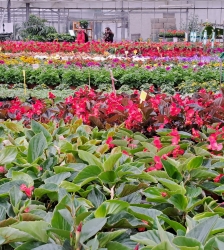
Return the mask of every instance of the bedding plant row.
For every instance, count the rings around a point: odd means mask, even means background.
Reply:
[[[224,249],[224,221],[222,217],[224,212],[222,196],[224,191],[223,178],[223,168],[224,164],[223,151],[223,129],[216,124],[203,127],[200,132],[192,129],[191,133],[175,129],[157,129],[155,136],[150,138],[138,132],[134,132],[121,126],[101,130],[82,123],[82,120],[74,117],[67,125],[63,120],[44,123],[37,122],[33,119],[26,127],[22,122],[2,121],[0,125],[0,230],[0,245],[3,250],[31,250],[85,250],[111,249],[133,250],[181,250],[185,249],[198,250]]]
[[[147,89],[152,85],[166,93],[173,93],[177,91],[183,94],[188,93],[192,93],[202,88],[213,91],[217,91],[220,83],[220,67],[207,67],[202,64],[189,66],[185,65],[180,65],[162,66],[158,67],[154,66],[147,66],[139,68],[133,65],[127,68],[123,65],[114,68],[108,67],[101,68],[97,66],[89,67],[84,67],[67,65],[66,67],[62,66],[56,66],[51,64],[49,65],[41,65],[38,69],[34,69],[30,66],[25,66],[20,65],[14,66],[0,65],[0,84],[18,84],[18,86],[23,87],[24,80],[23,75],[23,70],[26,70],[26,83],[30,89],[31,88],[43,85],[54,88],[57,86],[57,89],[65,89],[71,87],[75,87],[87,84],[95,88],[106,90],[111,88],[111,78],[110,69],[112,70],[115,81],[116,90],[120,88],[124,90],[137,89]],[[221,78],[223,83],[223,75]]]
[[[54,53],[63,52],[67,53],[70,52],[80,52],[102,54],[106,51],[110,51],[112,53],[124,55],[128,52],[129,55],[138,54],[145,56],[154,56],[158,57],[165,56],[169,56],[173,57],[178,56],[185,56],[190,57],[198,54],[201,55],[208,55],[212,53],[219,53],[223,51],[222,45],[219,43],[215,43],[215,48],[211,50],[211,44],[209,43],[205,46],[201,43],[179,42],[180,43],[166,42],[162,43],[140,42],[136,42],[124,41],[116,43],[108,43],[96,41],[86,43],[82,43],[72,42],[74,43],[66,42],[44,42],[26,41],[28,42],[20,41],[6,41],[0,43],[1,51],[5,53],[33,52],[41,53],[42,52],[50,54]]]

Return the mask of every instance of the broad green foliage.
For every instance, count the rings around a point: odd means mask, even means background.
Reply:
[[[208,150],[208,141],[197,143],[188,132],[180,132],[179,153],[173,153],[177,146],[172,144],[171,130],[164,129],[157,131],[160,138],[161,145],[157,145],[154,140],[120,127],[112,128],[108,130],[99,130],[83,124],[81,120],[74,120],[65,126],[64,122],[43,124],[32,120],[30,128],[9,121],[1,123],[0,148],[0,242],[2,249],[28,250],[32,249],[41,250],[86,250],[111,249],[132,250],[136,248],[144,250],[203,250],[224,249],[224,226],[222,200],[224,189],[222,174],[224,157]],[[205,138],[213,132],[205,129],[201,135]]]

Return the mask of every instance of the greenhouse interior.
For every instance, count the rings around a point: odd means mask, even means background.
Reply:
[[[0,250],[224,250],[224,0],[31,0],[0,0]]]
[[[58,33],[67,33],[73,29],[73,23],[83,19],[89,21],[91,28],[91,38],[95,40],[101,39],[105,27],[109,26],[114,33],[116,42],[124,39],[129,40],[136,40],[140,38],[144,40],[149,39],[153,41],[157,41],[159,32],[174,29],[182,29],[189,30],[188,26],[196,16],[198,23],[202,24],[208,20],[212,23],[217,24],[220,29],[224,23],[224,0],[203,1],[199,0],[177,1],[167,0],[169,1],[135,0],[116,0],[112,1],[102,0],[82,0],[59,1],[35,0],[31,1],[25,0],[20,0],[16,1],[12,0],[0,1],[1,15],[1,32],[3,32],[2,24],[5,24],[5,33],[8,28],[10,32],[13,31],[14,38],[18,38],[17,31],[23,22],[27,21],[31,13],[39,17],[47,20],[48,25],[54,26]]]

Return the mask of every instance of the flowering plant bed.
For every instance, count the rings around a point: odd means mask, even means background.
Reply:
[[[30,41],[28,42],[8,41],[5,42],[1,42],[0,45],[2,52],[6,53],[7,52],[11,53],[28,52],[40,53],[42,52],[50,54],[55,53],[63,52],[67,53],[72,52],[104,54],[107,51],[114,52],[112,53],[125,55],[127,50],[128,55],[133,55],[136,50],[137,55],[138,54],[145,56],[165,56],[169,55],[171,50],[173,56],[181,55],[184,56],[193,56],[199,53],[202,55],[206,55],[211,53],[211,47],[209,43],[205,46],[201,43],[193,43],[187,42],[173,43],[169,42],[165,43],[133,42],[135,43],[126,41],[118,43],[103,43],[95,41],[82,44],[76,43],[62,42],[64,43],[56,42],[38,42]],[[223,51],[222,47],[219,43],[215,43],[215,47],[213,53],[217,51]]]
[[[194,129],[202,131],[203,127],[215,123],[219,127],[223,125],[224,116],[223,107],[223,96],[221,92],[216,94],[202,90],[191,97],[189,96],[182,97],[178,94],[171,96],[165,94],[155,93],[152,85],[145,102],[140,103],[140,91],[135,91],[131,94],[101,93],[90,89],[86,87],[75,92],[73,96],[69,96],[65,100],[61,100],[55,96],[52,92],[49,92],[49,100],[39,100],[35,98],[30,98],[24,102],[18,99],[13,100],[0,103],[0,117],[4,120],[10,119],[20,121],[27,125],[30,124],[31,119],[47,123],[51,121],[59,122],[61,118],[68,124],[75,117],[81,118],[86,124],[103,128],[107,128],[123,124],[126,128],[141,132],[149,136],[153,136],[156,130],[165,128],[169,129],[176,128],[183,131],[190,132]]]

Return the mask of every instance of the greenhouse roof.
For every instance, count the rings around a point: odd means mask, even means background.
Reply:
[[[11,4],[11,8],[24,8],[29,3],[31,8],[51,8],[58,9],[62,8],[71,9],[140,9],[163,8],[189,8],[200,7],[213,8],[214,1],[208,0],[207,1],[203,0],[190,0],[186,1],[182,0],[178,0],[174,1],[170,0],[115,0],[10,0]],[[6,0],[0,0],[0,8],[6,8],[8,1]],[[223,7],[224,0],[219,0],[220,8]]]

